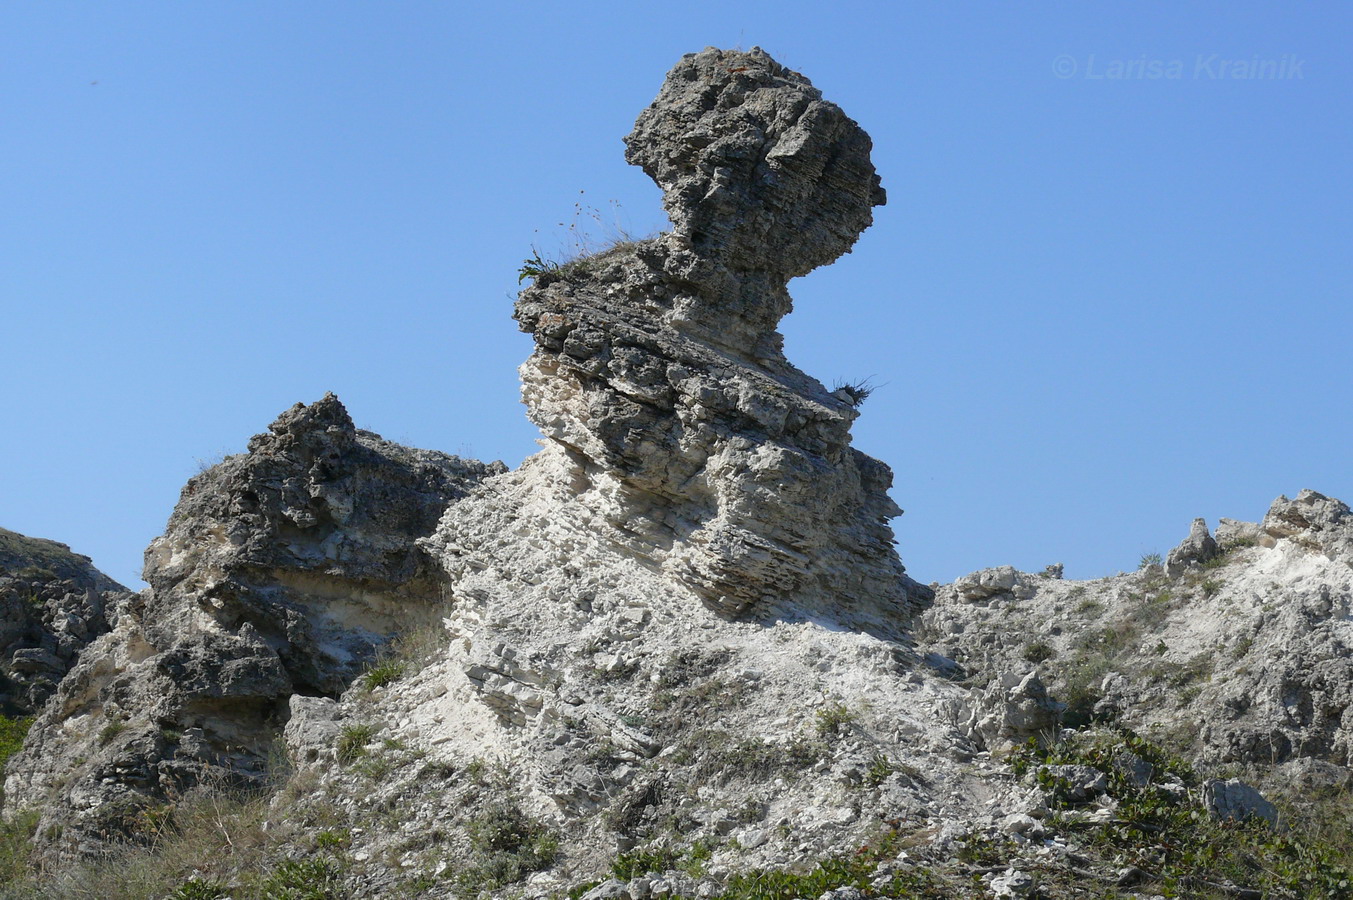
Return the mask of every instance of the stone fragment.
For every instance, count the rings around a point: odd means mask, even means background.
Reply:
[[[1222,820],[1243,821],[1252,817],[1263,820],[1271,826],[1276,826],[1278,821],[1278,809],[1255,788],[1237,779],[1220,780],[1212,779],[1205,782],[1202,789],[1202,799],[1205,810],[1213,817]]]
[[[1001,674],[980,696],[963,726],[966,734],[981,748],[994,751],[1006,751],[1032,737],[1055,733],[1065,705],[1051,698],[1037,672],[1033,670],[1025,673],[1009,672]]]
[[[1041,822],[1029,815],[1016,813],[1008,815],[1001,821],[1000,827],[1003,832],[1013,835],[1021,835],[1033,839],[1041,838],[1044,833],[1044,827]]]
[[[1074,802],[1084,802],[1105,793],[1108,788],[1107,775],[1102,771],[1089,765],[1069,764],[1067,765],[1050,765],[1041,767],[1057,780],[1055,790],[1067,800]]]
[[[1005,872],[997,875],[990,880],[989,887],[992,897],[1000,900],[1028,896],[1033,889],[1035,883],[1032,876],[1025,872],[1011,868]]]
[[[342,730],[339,722],[342,716],[341,708],[335,699],[321,697],[313,697],[296,694],[291,696],[289,703],[290,717],[282,735],[290,758],[297,764],[313,763],[319,760],[332,758]]]
[[[1198,566],[1214,558],[1218,552],[1218,545],[1209,533],[1205,520],[1197,517],[1192,523],[1189,536],[1168,554],[1165,565],[1166,576],[1173,579],[1182,576],[1189,568]]]
[[[974,602],[984,600],[997,595],[1013,591],[1019,581],[1019,572],[1013,566],[1002,566],[993,568],[980,570],[961,577],[953,583],[962,599]]]
[[[626,883],[615,879],[608,879],[582,895],[582,900],[631,900],[632,894]]]

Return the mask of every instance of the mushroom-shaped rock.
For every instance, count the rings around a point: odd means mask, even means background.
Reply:
[[[682,59],[670,72],[655,102],[641,115],[627,140],[627,161],[642,167],[663,189],[665,206],[678,234],[688,239],[694,251],[740,271],[767,271],[786,281],[845,254],[872,221],[871,207],[885,203],[885,194],[870,159],[871,141],[867,134],[800,74],[781,65],[756,46],[746,53],[710,48]]]

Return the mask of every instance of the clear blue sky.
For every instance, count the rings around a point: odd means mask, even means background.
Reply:
[[[1033,570],[1058,560],[1077,578],[1134,568],[1141,554],[1176,544],[1194,516],[1258,519],[1275,496],[1309,487],[1353,501],[1350,361],[1353,272],[1353,7],[1343,3],[876,4],[740,3],[158,2],[92,3],[7,3],[0,18],[0,295],[4,337],[0,400],[0,526],[69,543],[118,580],[136,585],[144,546],[159,533],[196,462],[238,451],[288,405],[336,391],[359,424],[402,442],[516,464],[536,448],[518,399],[515,367],[531,349],[510,318],[517,269],[534,241],[548,253],[565,244],[576,201],[620,208],[626,227],[644,233],[664,226],[656,187],[623,160],[621,140],[679,55],[710,46],[759,45],[808,77],[870,132],[889,201],[851,255],[792,284],[797,310],[784,321],[789,359],[824,381],[870,376],[880,385],[856,426],[856,444],[895,468],[899,548],[911,574],[926,582],[1005,562]],[[1257,61],[1277,68],[1243,80],[1226,77]]]

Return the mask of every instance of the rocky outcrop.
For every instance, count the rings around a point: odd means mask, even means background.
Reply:
[[[787,281],[847,252],[883,198],[864,132],[802,77],[760,52],[705,51],[682,60],[627,140],[627,156],[659,182],[675,226],[673,232],[540,272],[517,302],[516,319],[537,345],[521,371],[528,416],[545,432],[544,449],[515,472],[397,446],[356,429],[335,397],[287,411],[240,455],[189,481],[165,533],[146,552],[147,590],[63,683],[9,770],[10,807],[42,806],[42,835],[60,834],[58,851],[88,855],[153,804],[175,796],[213,770],[244,781],[261,779],[279,734],[294,764],[345,776],[332,740],[339,725],[371,721],[365,693],[344,690],[390,636],[443,616],[451,646],[387,698],[396,742],[460,767],[486,754],[518,762],[520,801],[538,814],[578,823],[578,835],[606,836],[605,811],[634,822],[632,841],[675,813],[727,830],[729,792],[690,806],[670,789],[738,764],[705,753],[707,741],[747,746],[766,763],[724,778],[762,795],[761,806],[803,818],[827,848],[865,827],[836,794],[889,754],[898,735],[921,735],[927,695],[955,690],[916,675],[905,631],[931,592],[907,577],[892,544],[889,468],[849,446],[859,395],[829,390],[785,361],[776,325],[790,307]],[[896,807],[923,810],[928,792],[912,779],[893,779],[887,789]],[[766,777],[813,765],[840,775],[790,791]],[[436,802],[409,827],[429,829],[474,807]],[[963,739],[946,728],[917,742],[914,753],[932,753]]]
[[[1318,550],[1331,559],[1353,560],[1353,515],[1346,504],[1308,489],[1301,491],[1293,501],[1282,495],[1274,501],[1260,526],[1265,536],[1273,540],[1288,538],[1306,548]]]
[[[89,558],[72,552],[67,545],[48,540],[31,538],[0,528],[0,715],[15,717],[31,716],[46,702],[87,645],[109,629],[109,620],[115,620],[117,605],[130,596],[127,590],[93,567]]]
[[[962,689],[927,673],[907,641],[908,626],[931,592],[907,577],[892,545],[889,468],[849,446],[858,397],[829,390],[785,360],[775,326],[790,306],[786,281],[847,251],[881,199],[865,133],[802,78],[761,52],[706,51],[681,60],[627,140],[627,155],[661,185],[674,230],[538,273],[518,299],[515,318],[536,344],[521,373],[528,415],[544,434],[543,451],[451,506],[424,547],[441,563],[452,598],[444,653],[369,697],[348,693],[325,718],[369,728],[368,757],[348,767],[299,733],[288,733],[288,750],[319,783],[310,800],[352,795],[366,765],[391,771],[352,806],[353,817],[396,802],[410,811],[403,822],[369,831],[366,852],[418,869],[426,859],[410,847],[421,834],[472,835],[488,811],[471,778],[428,779],[424,772],[482,772],[487,760],[500,769],[520,812],[561,835],[561,862],[532,882],[542,896],[606,868],[613,853],[663,840],[721,842],[736,836],[743,865],[769,864],[792,853],[807,858],[857,846],[884,814],[925,821],[971,804],[975,781],[953,761],[973,755],[967,737],[934,715]]]
[[[416,540],[430,532],[447,506],[480,481],[504,468],[402,447],[355,428],[342,404],[330,394],[312,406],[296,405],[250,442],[248,453],[232,457],[189,481],[163,535],[147,550],[145,575],[150,588],[123,606],[115,627],[84,654],[31,729],[24,751],[9,764],[5,795],[10,808],[38,806],[44,810],[43,834],[60,835],[58,850],[86,855],[123,833],[147,805],[174,797],[214,770],[229,780],[261,779],[293,695],[337,696],[393,635],[434,618],[443,604],[439,585]]]
[[[859,413],[850,396],[832,393],[784,359],[776,324],[791,307],[786,282],[847,252],[884,196],[870,160],[866,133],[802,77],[758,50],[742,53],[711,50],[682,59],[626,140],[628,161],[641,166],[662,188],[673,232],[543,272],[518,300],[515,318],[535,340],[535,352],[521,369],[527,413],[551,443],[543,459],[517,478],[536,478],[545,465],[590,510],[601,537],[690,589],[724,616],[818,615],[892,634],[926,601],[928,590],[905,577],[886,521],[900,512],[886,494],[893,478],[887,466],[851,448],[849,427]],[[462,550],[486,525],[467,516],[439,530],[443,561],[456,579]]]
[[[1198,759],[1266,766],[1309,759],[1345,767],[1353,762],[1353,570],[1348,563],[1353,522],[1344,503],[1304,490],[1294,501],[1280,496],[1261,524],[1223,520],[1215,541],[1201,519],[1193,522],[1189,537],[1167,555],[1165,566],[1145,566],[1139,572],[1086,582],[1064,581],[1002,568],[971,574],[942,589],[924,621],[925,639],[940,653],[951,657],[980,683],[1000,684],[1036,669],[1054,697],[1069,704],[1068,724],[1110,718],[1145,733],[1164,735]]]
[[[1165,573],[1170,578],[1179,578],[1192,568],[1203,565],[1217,557],[1219,550],[1218,545],[1209,532],[1204,519],[1196,517],[1191,526],[1189,536],[1179,545],[1170,551],[1165,561]]]

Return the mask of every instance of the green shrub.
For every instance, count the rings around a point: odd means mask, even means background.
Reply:
[[[824,737],[838,734],[847,726],[856,721],[857,717],[845,704],[838,701],[834,701],[816,711],[816,731],[819,736]]]
[[[1046,661],[1056,656],[1056,650],[1044,641],[1036,641],[1026,646],[1023,653],[1023,658],[1027,661],[1036,664]]]
[[[112,742],[115,738],[126,730],[127,726],[125,721],[119,718],[115,718],[108,721],[98,734],[98,742],[100,746],[106,746]]]
[[[165,900],[229,900],[230,896],[228,885],[221,881],[195,877],[181,885],[165,897]]]
[[[898,767],[883,754],[877,754],[872,758],[864,779],[867,784],[874,787],[880,786],[888,777],[898,771]]]
[[[685,735],[680,746],[681,760],[697,759],[692,775],[698,780],[710,780],[724,783],[733,778],[764,779],[780,773],[790,775],[819,761],[828,750],[824,742],[801,737],[784,744],[770,742],[758,737],[737,738],[728,732],[715,729],[702,729]]]
[[[1139,561],[1139,570],[1154,566],[1160,566],[1162,563],[1162,555],[1158,552],[1151,552],[1142,555]]]
[[[1054,814],[1047,823],[1053,829],[1113,865],[1133,865],[1153,874],[1154,892],[1172,896],[1199,896],[1196,887],[1230,882],[1267,897],[1353,898],[1353,833],[1346,815],[1334,831],[1311,835],[1292,828],[1274,829],[1259,820],[1242,823],[1214,819],[1178,795],[1158,790],[1156,786],[1167,774],[1191,786],[1199,783],[1201,777],[1185,762],[1126,729],[1080,735],[1073,741],[1044,747],[1032,740],[1010,758],[1017,776],[1036,775],[1056,808],[1068,802],[1045,765],[1071,764],[1092,766],[1107,775],[1109,796],[1116,804],[1114,817],[1106,823]],[[1118,761],[1128,752],[1150,764],[1154,771],[1153,784],[1139,785]]]
[[[332,855],[336,855],[344,851],[351,841],[351,831],[346,828],[341,829],[324,829],[315,836],[315,849]]]
[[[661,847],[641,850],[636,850],[619,854],[613,862],[611,867],[613,876],[623,882],[652,873],[661,873],[676,868],[682,857],[682,853],[672,848]]]
[[[338,900],[341,888],[339,867],[332,860],[324,858],[311,858],[302,860],[287,860],[280,863],[259,881],[257,894],[261,900]]]
[[[473,896],[485,891],[492,892],[551,865],[558,856],[559,838],[554,832],[525,814],[514,799],[493,801],[470,821],[466,829],[471,848],[470,864],[454,876],[458,893]]]
[[[719,900],[792,900],[805,897],[816,897],[841,888],[854,888],[867,897],[889,897],[937,900],[970,895],[970,890],[964,890],[934,871],[921,867],[904,867],[875,886],[876,873],[880,863],[895,858],[899,849],[897,832],[889,832],[875,844],[862,846],[852,854],[831,857],[812,866],[753,870],[733,875],[728,881]]]

